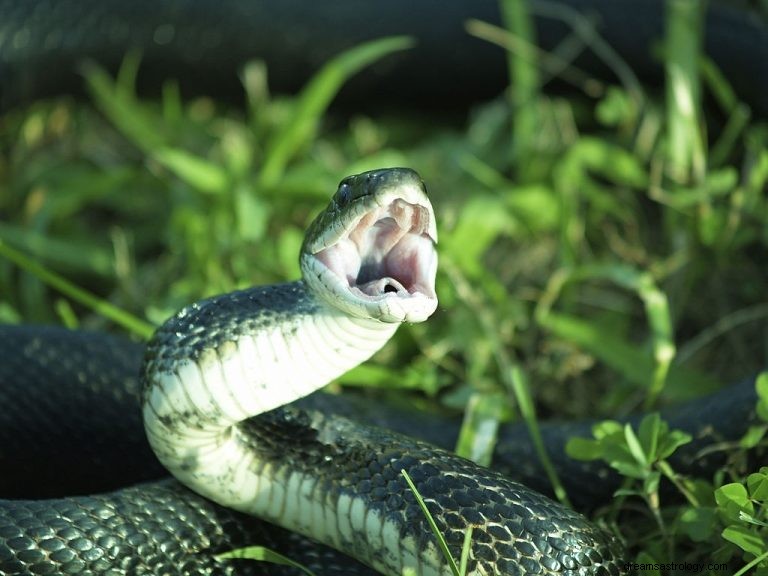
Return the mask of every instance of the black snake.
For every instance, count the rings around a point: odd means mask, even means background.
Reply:
[[[453,550],[466,523],[495,527],[487,532],[480,530],[471,566],[478,573],[507,573],[590,569],[597,573],[619,573],[621,562],[619,549],[614,541],[576,515],[495,475],[493,487],[474,484],[455,490],[454,485],[429,480],[461,469],[460,478],[479,477],[474,468],[464,470],[465,464],[415,441],[404,439],[389,451],[389,436],[379,437],[375,430],[367,432],[365,447],[355,452],[354,434],[339,434],[346,424],[287,408],[245,425],[246,434],[224,432],[228,440],[254,448],[250,434],[260,427],[281,431],[286,436],[304,435],[302,447],[314,442],[337,450],[329,456],[318,452],[289,456],[316,471],[335,456],[361,458],[354,470],[367,470],[363,479],[342,468],[338,481],[360,485],[380,499],[379,504],[367,509],[352,496],[341,502],[339,489],[317,488],[295,469],[288,473],[277,465],[288,456],[282,444],[257,448],[270,453],[276,465],[264,465],[274,477],[284,476],[300,496],[279,496],[279,488],[271,487],[262,514],[277,518],[270,505],[292,513],[291,528],[307,531],[307,518],[296,510],[306,510],[319,490],[324,507],[318,514],[326,531],[317,538],[352,551],[363,550],[361,539],[374,541],[359,554],[365,562],[380,569],[398,572],[404,566],[418,567],[426,575],[444,568],[400,478],[382,470],[382,464],[400,462],[391,470],[414,469],[417,482],[433,504]],[[0,509],[0,573],[149,573],[233,573],[235,569],[275,574],[277,569],[215,561],[210,553],[245,544],[296,541],[296,537],[207,502],[168,480],[122,490],[110,495],[53,501],[5,501]],[[3,350],[21,350],[8,356],[40,360],[44,348],[56,355],[31,370],[55,370],[51,362],[71,361],[92,346],[94,355],[85,354],[74,378],[85,389],[95,385],[83,373],[99,374],[94,380],[113,378],[127,383],[126,391],[115,390],[104,380],[105,407],[118,402],[113,396],[137,397],[130,369],[136,362],[136,352],[122,343],[111,344],[101,336],[23,329],[6,329],[2,335],[11,342]],[[246,504],[236,502],[239,496],[207,487],[224,483],[221,477],[193,471],[196,464],[212,455],[207,448],[198,454],[189,450],[189,438],[230,451],[228,443],[221,444],[218,407],[194,413],[194,425],[205,433],[178,432],[179,415],[165,412],[161,400],[153,401],[151,393],[145,397],[145,409],[156,414],[149,427],[150,437],[163,460],[178,476],[202,481],[197,488],[223,502],[248,510],[260,492],[251,481],[252,493]],[[246,330],[228,314],[230,297],[193,308],[176,320],[185,330],[170,328],[157,338],[182,338],[186,347],[181,360],[156,353],[169,347],[150,346],[148,366],[159,365],[159,373],[178,373],[178,363],[194,359],[194,366],[209,362],[219,371],[217,357],[230,355],[241,334],[264,327],[249,325]],[[724,412],[733,418],[732,426],[722,423],[728,437],[736,437],[749,420],[755,397],[749,382],[721,397],[703,400],[681,411],[679,426],[695,430],[695,418],[727,401],[733,409]],[[329,550],[309,546],[300,540],[294,557],[332,573],[363,573],[365,568],[344,562]],[[287,307],[295,309],[305,295],[288,284],[276,291],[275,302],[260,289],[237,296],[243,301],[258,301],[261,310],[271,310],[270,322]],[[358,263],[358,275],[363,277],[364,291],[408,292],[408,279],[376,287],[378,264]],[[201,316],[210,321],[222,323],[211,338],[218,342],[218,350],[210,360],[194,335]],[[27,455],[16,431],[9,427],[3,444],[2,462],[18,462],[23,471]],[[403,227],[391,225],[407,219],[420,236],[426,233],[427,222],[418,212],[384,217],[386,236],[398,236]],[[88,492],[88,474],[70,470],[65,457],[54,480],[61,490],[67,489],[62,477],[74,476],[73,485]],[[510,470],[519,466],[519,455],[503,440],[497,451],[497,461]],[[132,457],[104,451],[101,465],[106,469],[131,468]],[[448,513],[441,499],[466,501],[470,517]],[[343,527],[326,517],[333,498],[335,507],[347,509],[347,524]],[[18,497],[35,491],[18,486],[18,478],[7,475],[8,495]],[[124,477],[142,480],[156,477],[158,469],[151,465],[143,471],[127,470]],[[250,463],[220,471],[228,481],[254,469],[255,465]],[[89,369],[96,357],[111,347],[113,352],[122,349],[97,370]],[[553,427],[544,431],[551,445],[574,429]],[[9,392],[22,369],[3,374],[3,386]],[[185,439],[169,447],[159,440],[169,430]],[[591,473],[565,464],[567,481]],[[373,457],[368,441],[383,445],[384,463]],[[489,495],[498,490],[497,480],[511,496],[497,502]],[[173,384],[159,383],[160,396],[175,394]],[[126,446],[126,454],[140,454],[147,448],[139,441],[137,446]],[[361,187],[341,187],[335,202]],[[189,396],[185,412],[195,412],[201,405]],[[117,447],[124,441],[104,436],[105,447]],[[693,449],[678,455],[682,472]],[[53,344],[57,339],[64,340],[65,357]],[[408,545],[398,548],[392,544],[395,534]],[[334,270],[334,259],[325,256],[325,269]],[[609,490],[610,482],[597,488],[599,497]],[[216,321],[206,316],[211,308],[217,309]],[[45,496],[50,487],[43,480],[40,495]],[[364,531],[372,526],[380,526],[377,535]],[[29,415],[38,421],[45,420],[29,408]],[[394,173],[374,175],[384,182]],[[340,406],[335,409],[354,413],[355,408]],[[0,68],[0,73],[14,73],[13,67]],[[435,439],[447,444],[449,437],[439,435]],[[395,173],[410,182],[409,172]],[[397,313],[387,310],[394,320],[402,320]],[[13,13],[9,7],[0,5],[3,13]],[[54,429],[46,436],[59,435],[60,429]],[[402,238],[394,237],[391,241],[396,246]],[[319,397],[318,404],[333,402]],[[328,369],[320,380],[335,372]],[[361,335],[368,339],[371,335],[364,329]],[[198,374],[200,384],[209,379]],[[535,470],[528,475],[541,479]],[[299,373],[307,375],[307,365]],[[549,517],[561,519],[551,523]]]

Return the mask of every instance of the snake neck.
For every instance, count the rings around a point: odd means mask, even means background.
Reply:
[[[185,308],[158,330],[148,346],[144,366],[143,410],[145,427],[150,444],[163,465],[184,484],[223,505],[252,512],[253,495],[238,488],[250,473],[246,464],[252,461],[251,442],[238,431],[238,424],[311,393],[367,359],[384,345],[396,331],[398,325],[350,316],[339,311],[313,295],[302,281],[292,283],[254,288],[205,300]]]

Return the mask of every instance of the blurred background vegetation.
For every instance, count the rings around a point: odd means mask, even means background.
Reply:
[[[91,103],[66,98],[35,102],[0,116],[0,322],[48,323],[127,332],[140,339],[181,306],[207,295],[299,277],[297,255],[305,227],[347,174],[388,166],[410,166],[422,174],[437,211],[440,233],[439,310],[428,323],[403,327],[394,341],[370,363],[343,377],[343,385],[384,388],[382,395],[407,393],[427,410],[474,410],[493,420],[550,418],[615,417],[696,396],[764,369],[768,352],[767,252],[768,246],[768,123],[753,114],[701,50],[704,2],[667,0],[667,34],[659,48],[667,74],[664,87],[644,86],[610,46],[602,46],[600,56],[616,75],[611,84],[538,50],[524,1],[502,1],[504,29],[479,21],[466,22],[467,32],[507,50],[511,86],[508,92],[460,117],[387,110],[367,116],[328,107],[348,77],[392,52],[409,49],[408,38],[388,38],[359,46],[330,61],[296,96],[271,95],[266,66],[255,61],[242,71],[245,106],[236,109],[204,97],[185,102],[171,79],[158,100],[140,99],[134,88],[141,56],[130,53],[116,79],[92,64],[84,73]],[[677,506],[647,498],[641,524],[618,526],[638,559],[713,559],[713,553],[742,565],[762,557],[761,574],[766,574],[768,470],[730,471],[709,480],[707,502]],[[731,488],[715,502],[715,485],[744,480],[744,492]],[[544,90],[554,75],[573,87],[565,93]],[[708,530],[682,521],[686,515],[712,523]],[[508,408],[487,412],[502,396]],[[734,526],[735,536],[722,538],[721,530]],[[589,28],[592,42],[600,42],[599,31]],[[751,441],[765,444],[763,428]]]

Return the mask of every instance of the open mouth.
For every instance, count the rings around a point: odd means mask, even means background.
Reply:
[[[332,245],[317,252],[314,256],[339,279],[347,285],[350,292],[359,298],[375,300],[392,296],[405,297],[421,295],[431,299],[436,298],[434,287],[436,264],[434,225],[431,221],[431,212],[427,207],[400,199],[396,199],[384,206],[378,206],[365,214]]]

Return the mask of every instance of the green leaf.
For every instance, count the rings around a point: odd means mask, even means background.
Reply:
[[[629,488],[619,488],[612,494],[616,497],[637,497],[642,499],[645,498],[645,493],[641,490]]]
[[[540,233],[556,229],[559,220],[560,204],[555,192],[551,188],[540,185],[530,185],[526,186],[519,186],[506,190],[501,190],[500,193],[506,198],[506,202],[512,215],[530,232]]]
[[[22,322],[21,315],[8,303],[0,300],[0,322],[4,323],[13,324]]]
[[[720,196],[724,196],[731,193],[738,183],[739,175],[737,171],[732,167],[728,167],[708,174],[707,179],[702,186],[696,187],[677,188],[672,190],[670,196],[666,201],[672,206],[681,210],[709,202]]]
[[[626,437],[623,430],[620,434],[612,435],[601,440],[604,454],[603,459],[613,466],[619,463],[633,467],[638,466],[637,460],[632,453],[627,443]],[[648,467],[640,463],[640,468],[645,469]]]
[[[471,547],[473,531],[473,526],[469,525],[465,534],[462,549],[459,566],[459,572],[460,576],[465,576],[467,573],[468,562],[471,551]]]
[[[14,249],[0,240],[0,257],[6,258],[27,272],[35,276],[45,283],[73,300],[110,319],[143,338],[148,339],[153,334],[155,327],[141,319],[116,306],[107,300],[99,298],[25,256],[22,252]]]
[[[413,45],[413,40],[403,36],[397,36],[367,42],[346,51],[326,63],[301,92],[296,109],[288,122],[269,144],[259,178],[262,185],[272,186],[281,178],[288,163],[300,148],[308,143],[314,135],[322,115],[342,85],[352,76],[364,68],[391,53],[409,48]]]
[[[768,474],[764,473],[752,473],[747,478],[747,488],[752,499],[761,502],[768,502]]]
[[[250,546],[214,555],[217,560],[238,559],[248,559],[265,562],[297,568],[309,576],[316,576],[313,572],[301,564],[294,561],[286,557],[279,553],[262,546]]]
[[[632,427],[627,423],[624,428],[624,434],[627,447],[637,463],[643,466],[647,466],[650,464],[649,455],[645,453],[645,452]]]
[[[683,511],[678,520],[678,525],[681,531],[695,542],[704,542],[710,539],[714,535],[717,524],[717,512],[714,508],[708,507],[703,507],[697,508],[689,507]]]
[[[600,441],[583,438],[575,437],[569,439],[566,445],[565,450],[567,455],[572,458],[583,461],[591,461],[600,459],[604,456]]]
[[[556,336],[582,347],[612,368],[616,369],[630,381],[641,384],[646,384],[653,369],[653,361],[650,356],[637,350],[637,346],[628,342],[621,334],[611,333],[609,328],[600,325],[596,322],[582,319],[572,315],[554,312],[550,312],[538,318],[540,325]]]
[[[740,512],[745,512],[751,515],[754,513],[754,507],[750,499],[746,489],[741,483],[729,483],[718,488],[715,492],[715,500],[720,510],[731,520],[738,520]]]
[[[464,273],[472,278],[478,278],[487,272],[481,257],[497,237],[502,234],[509,235],[513,229],[515,223],[508,213],[503,197],[487,194],[474,194],[461,207],[457,214],[456,224],[450,234],[442,240],[442,244],[452,260],[459,266]]]
[[[740,520],[749,524],[765,528],[768,528],[768,522],[759,519],[752,515],[746,514],[748,513],[741,512],[739,516]]]
[[[648,470],[645,466],[635,463],[627,462],[622,460],[614,459],[609,461],[610,466],[622,475],[628,477],[640,480],[644,480],[648,474]]]
[[[686,487],[690,494],[698,501],[700,506],[715,509],[716,505],[714,491],[714,487],[711,482],[701,479],[690,478],[685,481]]]
[[[605,420],[594,424],[592,427],[592,432],[594,436],[598,440],[611,437],[617,437],[623,434],[623,427],[620,422],[612,420]]]
[[[657,459],[665,459],[672,455],[678,447],[690,443],[692,440],[692,436],[685,432],[677,430],[672,430],[663,436],[658,450]]]
[[[390,389],[396,388],[418,390],[433,396],[439,389],[441,384],[437,378],[433,365],[426,359],[420,362],[416,361],[399,369],[369,362],[361,364],[339,377],[337,381],[347,386],[372,387],[386,387]]]
[[[757,414],[764,421],[768,422],[768,372],[762,372],[758,377],[755,384],[756,390],[758,395]]]
[[[81,242],[71,239],[61,239],[24,227],[7,224],[0,222],[0,241],[4,241],[15,247],[23,249],[38,261],[58,269],[66,268],[68,272],[86,272],[103,276],[113,275],[115,266],[113,250],[95,244],[91,242]]]
[[[753,425],[748,428],[746,433],[742,437],[739,442],[740,446],[745,449],[750,449],[756,446],[765,438],[768,431],[768,425]]]
[[[644,416],[639,426],[638,434],[638,438],[648,462],[653,462],[657,457],[657,450],[659,438],[663,436],[666,428],[666,424],[662,423],[660,415],[656,412]]]
[[[643,189],[647,184],[647,171],[633,153],[619,146],[598,138],[582,136],[568,153],[574,156],[579,165],[606,178],[614,183]]]
[[[278,237],[276,246],[277,254],[277,260],[283,275],[286,278],[292,278],[299,277],[301,273],[299,264],[296,256],[299,252],[303,242],[304,232],[297,227],[293,226],[285,226]]]
[[[662,565],[656,558],[644,551],[638,552],[637,563],[643,566],[645,568],[637,572],[638,576],[662,576],[660,569],[655,568]]]
[[[218,165],[181,149],[162,147],[152,153],[152,157],[193,188],[201,192],[218,194],[227,192],[229,187],[229,179],[225,170]]]
[[[599,263],[570,268],[564,268],[550,280],[545,296],[539,302],[536,312],[536,318],[545,327],[570,340],[578,338],[577,343],[586,347],[598,357],[625,372],[628,378],[637,378],[641,372],[647,372],[642,382],[646,386],[650,383],[645,403],[647,409],[653,404],[666,385],[676,351],[672,331],[672,320],[666,295],[656,284],[654,278],[649,272],[621,263]],[[644,302],[653,352],[651,359],[638,354],[634,346],[628,343],[622,333],[609,338],[604,330],[595,330],[588,322],[575,329],[574,324],[579,321],[562,316],[558,316],[551,312],[552,304],[568,282],[609,281],[636,294]],[[569,330],[569,334],[563,334],[563,326]]]
[[[739,525],[730,525],[723,530],[722,537],[726,540],[734,544],[746,552],[759,556],[765,552],[765,543],[757,532],[745,526]]]
[[[397,377],[397,373],[391,368],[379,364],[367,363],[362,363],[339,377],[338,381],[347,386],[368,386],[377,387],[392,386],[395,384],[403,384],[401,379]]]
[[[631,120],[636,114],[634,103],[625,90],[614,86],[609,86],[603,99],[598,103],[595,111],[598,121],[607,126],[615,126]]]
[[[138,64],[138,57],[134,54],[126,57],[118,74],[118,78],[115,82],[105,70],[92,62],[87,63],[82,67],[88,87],[98,107],[121,132],[136,146],[148,153],[159,148],[165,144],[165,136],[162,129],[162,121],[160,115],[152,113],[148,107],[142,105],[135,97],[132,84]]]
[[[237,232],[240,239],[247,241],[256,241],[262,239],[265,235],[267,228],[269,217],[272,211],[272,207],[261,198],[257,196],[255,190],[245,185],[240,185],[232,192],[235,196],[235,200],[237,224]],[[280,237],[284,234],[281,230]],[[290,233],[290,227],[286,230]]]

